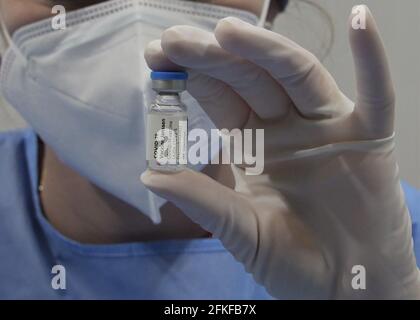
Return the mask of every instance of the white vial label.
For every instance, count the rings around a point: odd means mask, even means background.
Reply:
[[[188,131],[187,118],[186,114],[178,115],[171,115],[155,113],[148,114],[148,131],[147,161],[155,161],[160,165],[180,165],[187,164],[187,137]]]

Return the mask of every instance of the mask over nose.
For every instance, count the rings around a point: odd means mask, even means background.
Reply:
[[[3,96],[24,118],[50,147],[55,151],[62,161],[101,188],[137,208],[156,223],[160,222],[159,208],[167,201],[150,193],[139,180],[139,176],[146,168],[145,117],[147,109],[154,97],[149,78],[150,72],[144,58],[144,49],[150,41],[160,38],[163,31],[174,25],[189,25],[212,31],[219,20],[228,16],[235,16],[253,24],[259,24],[258,17],[245,11],[201,3],[173,0],[114,0],[68,13],[66,19],[67,29],[53,31],[51,18],[24,27],[15,32],[2,62],[0,83]],[[190,129],[199,128],[210,130],[214,126],[196,101],[187,92],[182,98],[188,108]]]

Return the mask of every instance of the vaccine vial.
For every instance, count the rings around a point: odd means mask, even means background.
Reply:
[[[182,104],[180,94],[186,90],[186,83],[188,78],[188,74],[184,72],[152,72],[151,75],[153,89],[157,94],[156,98],[148,110],[146,140],[147,138],[147,162],[150,169],[158,171],[175,172],[183,170],[187,164],[187,147],[188,125],[187,111],[186,106]]]

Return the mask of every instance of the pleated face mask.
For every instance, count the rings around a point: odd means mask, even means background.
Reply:
[[[145,114],[154,97],[149,78],[150,72],[144,58],[144,50],[149,42],[160,38],[163,31],[174,25],[191,25],[207,30],[213,30],[219,20],[228,16],[234,16],[257,25],[258,17],[244,11],[201,3],[173,0],[114,0],[68,13],[66,19],[66,30],[54,30],[51,19],[28,25],[15,32],[2,62],[0,84],[5,99],[19,112],[46,144],[52,148],[63,162],[101,188],[140,210],[156,223],[160,222],[159,208],[167,201],[151,194],[141,183],[139,176],[146,169]],[[190,129],[198,128],[209,130],[214,126],[195,100],[187,92],[183,97],[183,102],[187,105]]]

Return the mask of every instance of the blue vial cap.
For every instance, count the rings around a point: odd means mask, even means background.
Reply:
[[[151,72],[151,79],[154,80],[164,80],[162,81],[168,80],[166,81],[175,80],[187,80],[188,78],[188,73],[186,72],[162,72],[155,71]]]

